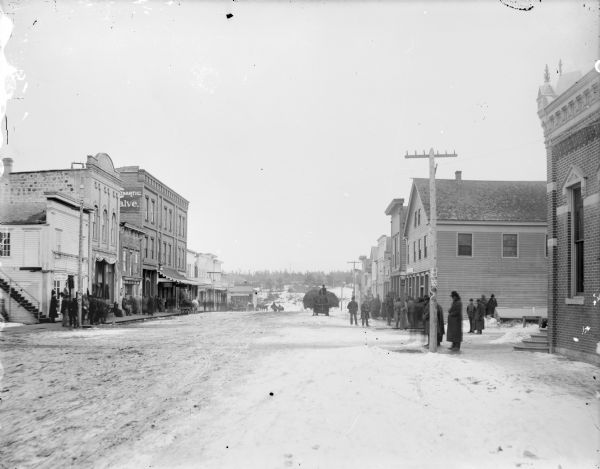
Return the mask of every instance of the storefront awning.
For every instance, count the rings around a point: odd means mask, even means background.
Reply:
[[[171,282],[188,285],[199,285],[199,283],[193,280],[187,278],[175,270],[167,267],[163,267],[159,272],[159,277],[158,282],[160,283]]]
[[[95,260],[99,262],[105,261],[106,262],[109,264],[115,264],[117,260],[113,257],[104,255],[96,254],[95,256]]]

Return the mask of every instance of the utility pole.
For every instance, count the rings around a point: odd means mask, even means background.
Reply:
[[[77,327],[80,328],[82,327],[82,295],[83,291],[82,289],[83,277],[82,273],[83,251],[83,209],[84,201],[82,192],[84,187],[81,183],[80,188],[79,220],[79,237],[78,260],[78,275],[77,312]]]
[[[443,154],[437,153],[431,148],[428,156],[424,151],[422,155],[415,153],[410,155],[406,153],[405,158],[429,158],[429,164],[430,205],[430,225],[429,234],[431,246],[432,262],[429,278],[430,299],[429,308],[429,348],[430,352],[437,352],[437,210],[436,197],[435,174],[436,171],[435,158],[457,157],[455,152],[450,154],[445,152]]]

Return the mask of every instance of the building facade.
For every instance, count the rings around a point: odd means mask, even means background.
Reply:
[[[561,74],[555,86],[551,85],[547,69],[544,82],[538,93],[538,114],[542,125],[547,155],[548,276],[549,339],[550,351],[600,365],[600,305],[598,301],[600,293],[600,99],[599,95],[600,77],[594,69],[583,76],[579,73]]]
[[[377,243],[376,257],[377,273],[375,292],[375,296],[379,296],[382,301],[390,290],[390,259],[391,255],[390,248],[391,243],[390,241],[390,237],[386,235],[383,235],[378,238]]]
[[[140,311],[142,300],[142,256],[143,240],[145,236],[145,232],[139,228],[126,222],[121,222],[119,232],[120,259],[119,266],[120,292],[122,297],[126,297],[134,301],[136,306],[133,310],[136,312]]]
[[[537,315],[546,315],[547,276],[546,271],[546,218],[545,183],[541,181],[475,181],[463,180],[459,171],[454,180],[436,179],[437,203],[437,254],[438,300],[445,309],[451,305],[450,292],[456,289],[464,301],[484,295],[488,297],[493,293],[497,297],[500,309],[529,316],[534,307]],[[429,179],[413,179],[404,233],[407,243],[407,270],[406,295],[416,298],[429,294],[430,271],[433,266],[431,251],[431,236],[429,224]]]
[[[406,276],[406,244],[404,240],[403,235],[406,213],[406,209],[403,198],[393,199],[385,210],[385,214],[390,216],[391,231],[390,236],[390,289],[394,296],[400,296],[404,289],[404,284]]]
[[[142,250],[142,293],[144,304],[158,298],[160,307],[174,308],[184,296],[188,295],[190,282],[185,276],[186,268],[188,201],[148,172],[137,165],[117,168],[124,186],[123,196],[120,201],[123,221],[144,231]]]
[[[89,242],[88,238],[91,208],[85,205],[80,212],[80,201],[63,194],[47,192],[45,202],[22,202],[2,206],[0,213],[0,291],[4,300],[2,307],[9,321],[30,324],[48,316],[52,289],[61,294],[66,287],[71,298],[79,289],[79,229],[81,220],[82,234],[82,270],[83,282],[82,289],[84,294],[88,285],[86,272],[89,272]]]
[[[120,216],[119,200],[122,189],[119,173],[115,169],[110,157],[103,152],[93,156],[87,156],[86,162],[72,163],[70,169],[18,172],[13,172],[12,159],[3,158],[4,170],[1,190],[3,201],[7,206],[30,202],[45,203],[47,193],[55,193],[79,201],[83,201],[84,206],[92,208],[91,218],[86,237],[90,253],[90,260],[84,273],[85,286],[91,295],[111,302],[116,301],[118,292],[117,263],[119,257],[118,235]]]

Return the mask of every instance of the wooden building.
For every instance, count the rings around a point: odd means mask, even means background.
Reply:
[[[546,186],[544,181],[495,181],[463,180],[459,171],[454,179],[437,179],[437,238],[438,300],[445,310],[451,305],[450,294],[455,289],[467,303],[468,299],[495,294],[500,308],[529,315],[534,307],[537,315],[545,315],[547,288],[546,259]],[[406,242],[407,263],[406,294],[414,298],[428,295],[430,272],[432,265],[429,219],[430,212],[428,179],[415,178],[413,182],[408,206],[404,235]]]

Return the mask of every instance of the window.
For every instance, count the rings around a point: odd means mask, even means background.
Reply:
[[[573,241],[573,273],[575,293],[584,293],[584,222],[583,199],[580,185],[572,188],[572,209],[573,219],[572,223]]]
[[[111,244],[114,245],[116,244],[116,217],[115,213],[113,213],[111,219],[111,234],[110,238],[111,240]]]
[[[93,239],[96,240],[98,239],[98,235],[99,215],[99,210],[97,205],[94,206],[94,211],[92,225],[92,231]]]
[[[413,261],[416,261],[417,258],[416,253],[416,241],[413,241]]]
[[[170,243],[168,246],[168,265],[172,265],[172,246]]]
[[[138,254],[137,252],[133,252],[132,267],[132,274],[136,275],[139,271],[138,266],[139,259],[138,258]]]
[[[149,202],[149,198],[147,195],[145,198],[145,209],[146,207],[145,216],[145,221],[148,221],[149,219],[149,208],[150,210]]]
[[[418,242],[418,259],[420,260],[422,255],[421,244],[421,240],[419,237]]]
[[[122,251],[122,268],[123,274],[126,274],[127,272],[127,252],[124,248]]]
[[[420,225],[421,223],[421,209],[418,209],[418,211],[417,224]]]
[[[146,235],[144,238],[144,257],[147,258],[148,258],[148,238]]]
[[[151,209],[151,223],[154,224],[155,222],[155,200],[152,200],[151,203],[152,208]]]
[[[11,253],[10,247],[10,232],[0,232],[0,257],[10,257]]]
[[[56,251],[58,252],[62,252],[62,230],[58,229],[55,230],[56,234]]]
[[[151,259],[154,259],[155,249],[154,243],[154,239],[152,236],[150,239],[150,244],[151,244],[150,248],[151,254]]]
[[[503,234],[502,257],[507,258],[513,257],[514,258],[518,257],[518,234]]]
[[[103,212],[102,223],[102,240],[103,242],[107,242],[108,238],[108,214],[106,208]]]
[[[417,213],[415,210],[414,215],[414,227],[418,226],[417,225]]]
[[[172,211],[173,210],[169,209],[169,231],[172,232],[173,216]]]
[[[167,243],[165,242],[163,242],[163,247],[162,258],[162,262],[165,263],[166,263],[166,255]]]
[[[162,225],[166,230],[167,226],[167,207],[164,207],[164,216],[162,221]]]
[[[424,253],[424,258],[427,258],[427,235],[425,235],[423,239]]]
[[[472,256],[472,234],[468,233],[458,233],[458,239],[457,256]]]

